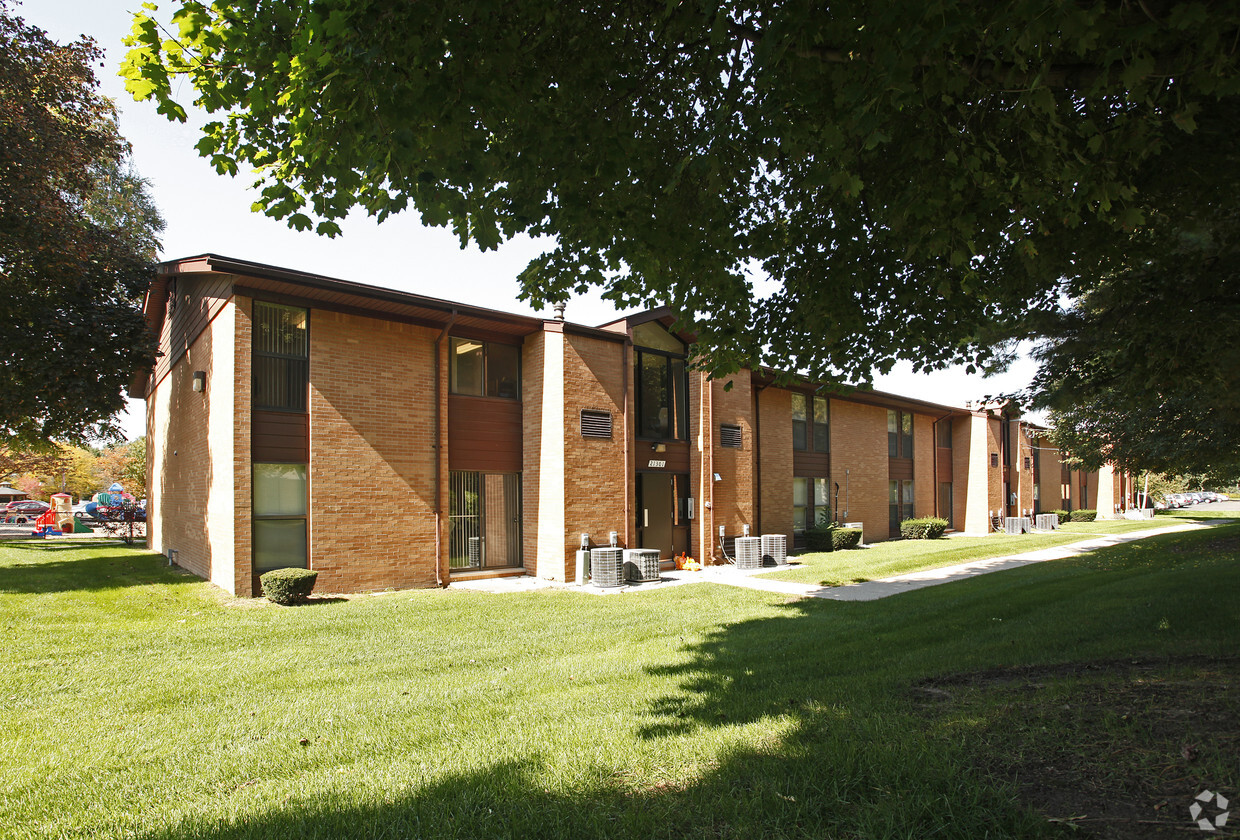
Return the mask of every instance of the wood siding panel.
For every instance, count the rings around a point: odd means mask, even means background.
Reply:
[[[889,480],[912,480],[914,476],[913,465],[913,459],[888,458],[888,476]]]
[[[686,474],[690,472],[690,466],[689,445],[687,441],[671,441],[665,442],[666,452],[656,452],[650,449],[651,441],[636,440],[635,468],[637,472],[657,472],[681,474]],[[649,466],[651,460],[664,462],[664,467],[653,467]]]
[[[181,359],[232,295],[232,275],[180,275],[169,279],[169,293],[176,296],[175,304],[165,319],[161,333],[159,348],[162,354],[156,361],[155,382],[161,381],[168,373],[176,362]]]
[[[456,470],[503,472],[522,472],[522,403],[518,400],[450,395],[448,401],[448,431],[449,469]]]
[[[807,451],[793,451],[793,474],[797,477],[821,477],[825,478],[830,476],[830,453],[823,453]]]
[[[254,410],[252,421],[252,457],[254,462],[309,463],[309,426],[307,414],[300,413]]]

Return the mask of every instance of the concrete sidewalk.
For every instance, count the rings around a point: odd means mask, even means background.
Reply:
[[[972,561],[871,581],[833,587],[825,587],[745,576],[732,568],[732,575],[715,582],[772,592],[841,601],[871,601],[910,591],[1046,561],[1071,558],[1104,547],[1126,543],[1157,535],[1208,528],[1215,524],[1226,524],[1233,520],[1219,520],[1211,523],[1192,522],[1093,538],[1045,549]]]
[[[776,593],[797,598],[809,597],[841,601],[871,601],[918,589],[1051,560],[1071,558],[1104,547],[1121,544],[1163,534],[1194,530],[1234,522],[1229,519],[1207,523],[1190,522],[1086,539],[1069,544],[1027,552],[966,562],[877,580],[832,587],[771,579],[763,576],[774,569],[742,571],[732,566],[711,566],[697,572],[667,571],[662,573],[659,581],[604,589],[588,585],[568,584],[526,576],[454,582],[448,588],[501,593],[527,592],[542,589],[563,589],[598,595],[635,594],[694,583],[713,583]]]

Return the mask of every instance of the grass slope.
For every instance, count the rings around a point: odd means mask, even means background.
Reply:
[[[1016,787],[979,763],[956,715],[929,725],[912,688],[927,679],[997,667],[1124,657],[1213,656],[1238,649],[1240,569],[1234,548],[1240,525],[1170,536],[868,603],[784,600],[769,593],[707,585],[604,598],[559,591],[503,596],[451,591],[405,592],[287,608],[233,599],[135,549],[13,543],[0,549],[0,775],[0,826],[15,837],[266,838],[957,837],[1057,837],[1057,829],[1019,801]],[[1235,767],[1219,765],[1213,789],[1236,789]]]

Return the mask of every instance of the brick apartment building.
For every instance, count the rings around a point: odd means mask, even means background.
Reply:
[[[163,263],[147,294],[144,314],[161,350],[155,369],[136,376],[133,392],[147,401],[149,546],[234,594],[255,594],[261,572],[290,564],[318,569],[320,591],[344,592],[439,585],[469,577],[524,573],[571,582],[580,541],[648,548],[722,562],[718,533],[784,533],[794,546],[829,506],[840,521],[862,522],[867,543],[895,536],[902,518],[941,515],[957,530],[986,534],[994,517],[1048,509],[1126,506],[1132,488],[1120,474],[1068,472],[1042,429],[996,406],[951,407],[876,392],[826,393],[812,383],[778,384],[772,371],[742,371],[725,384],[691,369],[684,339],[670,332],[671,312],[658,309],[595,327],[517,315],[212,255]]]

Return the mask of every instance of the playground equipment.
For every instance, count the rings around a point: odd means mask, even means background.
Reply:
[[[68,494],[58,493],[51,496],[51,508],[36,520],[33,535],[42,537],[80,532],[90,533],[91,529],[76,519],[72,511],[72,499]]]

